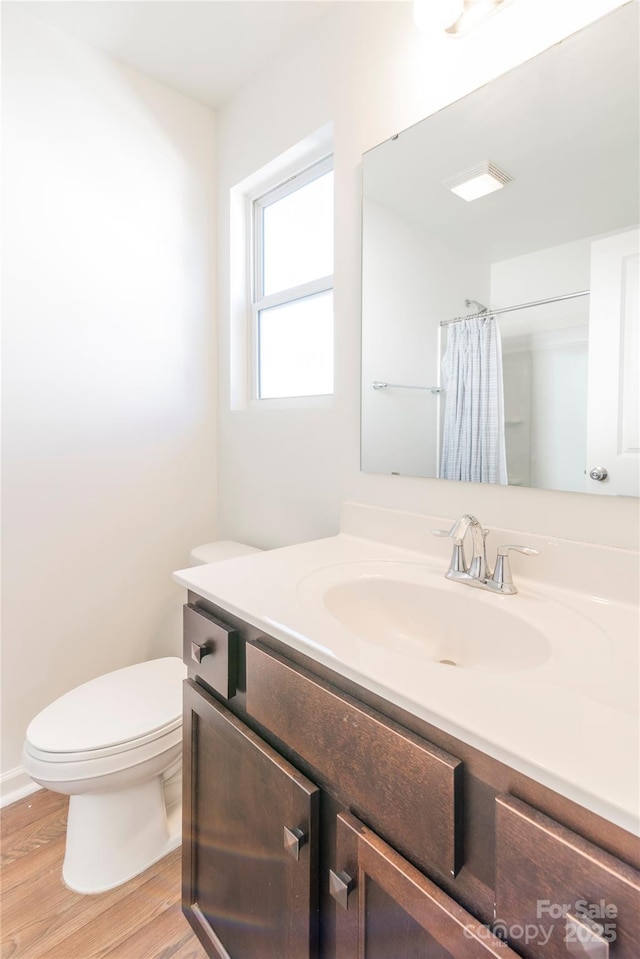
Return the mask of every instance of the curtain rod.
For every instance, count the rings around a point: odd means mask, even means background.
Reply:
[[[590,294],[590,290],[586,290],[577,292],[539,300],[513,306],[494,310],[488,309],[481,312],[458,317],[448,320],[440,321],[440,326],[447,326],[468,319],[491,316],[499,314],[528,308],[583,296]]]

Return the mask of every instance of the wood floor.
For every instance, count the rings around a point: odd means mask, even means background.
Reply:
[[[0,910],[2,959],[206,959],[206,955],[180,910],[180,856],[177,850],[136,878],[110,892],[88,896],[79,895],[66,888],[61,878],[67,808],[67,797],[41,790],[1,811]]]

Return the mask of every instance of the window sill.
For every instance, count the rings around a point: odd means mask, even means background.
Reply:
[[[326,394],[322,395],[255,399],[250,400],[246,409],[252,412],[265,412],[277,410],[310,409],[323,409],[330,408],[333,404],[334,394]]]

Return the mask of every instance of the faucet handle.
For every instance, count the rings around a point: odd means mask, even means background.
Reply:
[[[516,545],[504,545],[498,547],[497,552],[498,556],[506,557],[509,551],[516,551],[528,555],[537,555],[541,552],[537,549]]]
[[[449,538],[451,534],[450,535],[450,531],[441,529],[432,529],[431,532],[435,537]]]
[[[538,555],[540,551],[535,549],[517,545],[504,545],[498,547],[497,552],[496,564],[491,583],[494,588],[501,592],[512,594],[518,591],[513,583],[508,554],[511,551],[516,551],[528,555]]]
[[[446,575],[449,576],[456,573],[467,572],[466,560],[463,547],[463,539],[454,536],[454,544],[449,569]],[[432,534],[438,537],[450,538],[454,529],[450,531],[439,529],[431,529]]]

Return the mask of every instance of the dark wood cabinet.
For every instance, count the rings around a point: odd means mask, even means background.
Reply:
[[[184,911],[210,956],[219,959],[476,959],[522,957],[526,959],[636,959],[640,954],[640,843],[637,837],[297,652],[191,593],[183,641],[190,679],[185,682],[183,844]],[[583,915],[584,908],[616,907],[615,936],[607,936]],[[568,907],[548,937],[545,909],[555,911]]]
[[[186,664],[195,668],[199,682],[217,693],[226,701],[235,695],[238,675],[238,663],[239,641],[237,631],[207,612],[192,605],[184,605],[183,610],[183,658]]]
[[[185,828],[183,839],[183,906],[188,919],[211,957],[240,959],[309,959],[316,955],[317,918],[318,789],[225,708],[188,680],[184,688],[185,710],[184,740]]]
[[[460,865],[462,764],[460,760],[329,685],[258,644],[252,644],[246,647],[246,707],[249,714],[270,730],[315,769],[321,770],[353,811],[365,810],[369,826],[384,833],[389,842],[424,868],[442,875],[455,875]],[[421,828],[413,828],[418,820]]]
[[[497,831],[496,907],[500,923],[507,935],[514,930],[523,930],[518,949],[526,959],[565,959],[569,955],[594,959],[638,959],[640,948],[638,925],[640,914],[640,872],[512,796],[499,796],[497,800]]]
[[[423,959],[488,959],[492,957],[516,959],[515,953],[391,847],[350,813],[341,813],[338,817],[336,852],[336,869],[330,875],[331,890],[338,903],[336,959]]]

